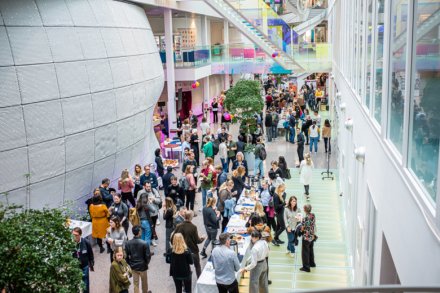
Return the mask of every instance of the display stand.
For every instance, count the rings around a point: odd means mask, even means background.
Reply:
[[[327,176],[323,176],[322,179],[323,180],[328,178],[334,180],[333,172],[331,172],[329,171],[330,167],[330,153],[329,151],[326,155],[327,163],[327,171],[321,173],[321,175],[327,174],[325,175]]]

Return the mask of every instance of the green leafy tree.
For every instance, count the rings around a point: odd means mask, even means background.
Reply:
[[[5,288],[7,292],[43,292],[78,293],[82,284],[82,273],[77,259],[72,258],[72,252],[76,249],[70,231],[66,225],[66,215],[61,209],[25,210],[17,206],[6,206],[0,205],[0,251],[2,256],[0,260],[0,290]]]
[[[258,114],[264,109],[264,102],[260,94],[261,87],[258,81],[250,80],[241,80],[236,83],[236,85],[227,91],[224,104],[230,113],[234,115],[234,121],[241,121],[240,132],[253,133],[256,127],[256,123],[254,116],[257,112]]]

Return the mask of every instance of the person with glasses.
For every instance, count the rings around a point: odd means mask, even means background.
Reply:
[[[84,284],[83,292],[88,293],[90,290],[89,274],[89,270],[94,272],[94,256],[92,248],[90,244],[86,239],[81,237],[82,235],[82,228],[76,227],[72,230],[72,234],[75,244],[76,242],[76,248],[73,253],[73,257],[79,260],[81,269],[83,273],[83,277],[82,277]]]

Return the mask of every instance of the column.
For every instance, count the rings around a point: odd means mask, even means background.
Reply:
[[[227,20],[224,20],[223,37],[224,48],[222,49],[224,50],[223,54],[225,58],[224,62],[225,66],[224,83],[224,90],[228,90],[230,86],[229,83],[229,24]]]
[[[207,120],[208,121],[210,121],[210,112],[208,109],[210,105],[209,106],[210,100],[210,93],[209,89],[210,87],[210,83],[209,76],[204,78],[203,79],[203,101],[204,105],[203,105],[205,113],[204,113]],[[206,104],[208,107],[205,107]]]
[[[172,9],[164,9],[164,23],[166,58],[166,65],[167,89],[168,101],[167,105],[168,115],[168,121],[169,131],[176,129],[176,97],[175,80],[174,61],[173,38],[172,13]]]

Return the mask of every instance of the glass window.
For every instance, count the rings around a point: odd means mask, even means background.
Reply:
[[[382,97],[383,71],[383,64],[384,42],[384,0],[377,0],[375,9],[376,15],[375,35],[376,39],[375,46],[375,62],[374,91],[374,95],[373,116],[379,124],[381,123]]]
[[[356,65],[357,67],[358,50],[357,25],[358,21],[357,16],[357,7],[358,1],[356,0],[353,4],[353,42],[352,42],[354,45],[353,50],[352,63],[353,65],[351,66],[352,70],[351,79],[352,86],[355,87],[355,79],[356,81],[355,75],[357,71]]]
[[[407,45],[407,31],[408,7],[408,0],[392,0],[392,17],[391,22],[392,26],[391,33],[390,81],[390,94],[389,131],[389,137],[399,151],[402,152],[403,142],[403,131],[404,109],[405,90],[406,64],[405,64]]]
[[[367,30],[366,34],[367,34],[366,38],[367,43],[366,54],[366,76],[365,80],[366,80],[365,103],[368,108],[370,108],[370,91],[371,87],[372,65],[372,51],[373,29],[372,25],[373,17],[373,0],[368,0],[367,7]]]
[[[414,67],[412,81],[414,84],[414,90],[412,93],[413,102],[409,149],[409,167],[416,175],[420,180],[434,201],[436,200],[436,195],[439,153],[440,121],[440,64],[439,52],[440,44],[439,36],[440,22],[440,0],[429,2],[419,0],[416,4],[415,20],[416,24],[415,32],[416,44]]]
[[[363,65],[364,53],[364,42],[363,44],[364,38],[363,39],[364,33],[364,21],[363,17],[364,15],[363,11],[364,7],[364,0],[360,0],[358,5],[359,9],[358,16],[358,33],[359,39],[358,52],[359,54],[357,60],[356,82],[357,92],[361,98],[363,94],[362,89],[363,91],[362,84],[362,74],[364,71]]]

